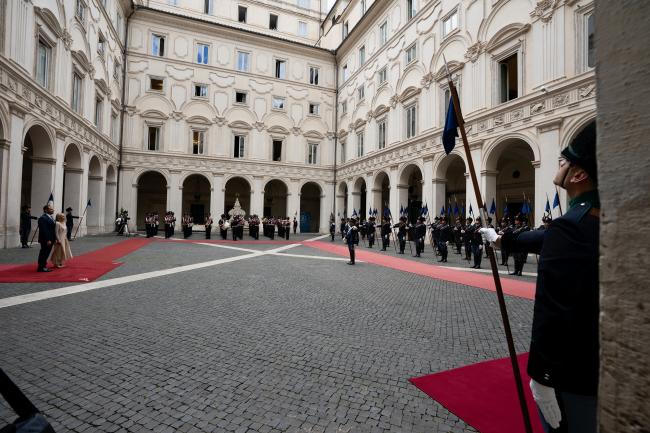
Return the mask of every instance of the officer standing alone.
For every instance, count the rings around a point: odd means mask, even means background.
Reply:
[[[531,379],[530,386],[533,396],[542,415],[545,430],[555,432],[578,433],[595,433],[597,429],[597,396],[599,373],[599,232],[600,203],[597,189],[596,126],[593,122],[580,132],[568,147],[563,150],[554,183],[565,189],[570,200],[568,213],[550,222],[547,229],[506,234],[500,236],[492,229],[483,229],[482,233],[487,241],[510,250],[539,254],[539,259],[530,350],[527,371]]]
[[[350,257],[350,261],[346,263],[349,265],[355,265],[355,246],[359,241],[359,232],[355,218],[350,218],[350,225],[345,234],[345,239],[348,246]]]

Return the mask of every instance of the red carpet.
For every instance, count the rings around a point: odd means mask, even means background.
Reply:
[[[424,258],[419,262],[412,260],[399,258],[356,248],[356,259],[369,263],[433,278],[457,283],[475,287],[495,292],[494,280],[491,273],[487,274],[447,268],[447,267],[434,265],[426,262]],[[534,299],[535,291],[535,283],[522,281],[506,278],[501,278],[504,294],[529,299]],[[319,241],[304,243],[305,245],[345,257],[349,256],[348,247],[344,245]]]
[[[509,357],[480,363],[409,380],[414,385],[461,419],[482,433],[521,433],[525,431],[511,365]],[[531,379],[525,374],[528,354],[521,354],[518,358],[524,382],[524,388],[534,433],[544,433],[528,383]]]
[[[114,261],[119,258],[133,252],[152,241],[142,238],[134,238],[121,241],[109,246],[74,257],[66,263],[64,268],[54,270],[48,273],[36,273],[37,263],[14,265],[1,265],[0,270],[0,283],[43,282],[81,282],[93,281],[122,264]],[[47,265],[52,268],[51,262]]]

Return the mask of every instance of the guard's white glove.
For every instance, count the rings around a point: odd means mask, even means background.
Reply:
[[[492,228],[480,228],[479,231],[485,244],[486,243],[490,242],[489,243],[493,246],[497,245],[495,244],[499,236],[497,235],[496,231]]]
[[[547,423],[554,429],[560,427],[561,413],[554,389],[550,387],[541,384],[532,379],[531,378],[530,385],[533,397],[543,416]]]

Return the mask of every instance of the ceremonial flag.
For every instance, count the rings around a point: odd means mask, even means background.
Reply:
[[[556,190],[555,198],[554,196],[553,209],[554,209],[560,205],[559,195],[557,191]]]
[[[423,216],[427,216],[428,214],[428,206],[425,202],[425,205],[423,209]]]
[[[529,208],[527,202],[524,201],[523,205],[522,203],[521,213],[524,214],[528,214],[529,212]]]
[[[460,215],[464,216],[466,215],[466,211],[465,213],[466,209],[465,206],[462,206],[461,211],[462,209],[462,214]]]
[[[384,209],[384,216],[388,218],[389,217],[391,216],[391,212],[389,208],[389,207],[386,206]]]
[[[91,204],[91,200],[89,199],[88,198],[87,207],[91,207],[92,205]]]
[[[494,215],[496,212],[496,205],[495,198],[493,198],[492,204],[490,210],[490,214]]]
[[[400,206],[400,216],[403,216],[404,214],[404,208],[401,204]]]
[[[473,211],[471,203],[469,209],[469,213],[472,217],[473,215]]]
[[[356,209],[353,208],[352,218],[353,217],[357,217],[358,215]]]
[[[444,204],[441,208],[440,213],[440,215],[444,215],[445,211],[445,209]]]
[[[442,138],[443,144],[446,154],[449,154],[454,149],[456,141],[456,137],[458,137],[458,123],[455,112],[452,98],[450,98],[449,105],[447,111],[443,134]]]
[[[371,216],[373,215],[372,211],[372,207],[369,207],[369,210],[368,215]]]
[[[455,215],[459,214],[460,211],[459,210],[457,203],[456,203],[453,210],[453,214]]]
[[[545,208],[545,212],[549,214],[551,213],[551,209],[548,197],[547,196],[547,200]]]
[[[48,200],[46,204],[51,207],[53,207],[54,203],[54,199],[53,194],[52,192],[49,196]]]

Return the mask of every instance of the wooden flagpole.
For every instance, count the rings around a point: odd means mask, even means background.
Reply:
[[[509,321],[508,314],[495,256],[494,249],[488,244],[486,247],[492,270],[499,305],[513,371],[526,433],[532,433],[533,431],[527,405],[520,371]],[[452,99],[457,122],[461,135],[467,159],[469,171],[471,177],[476,200],[483,221],[487,221],[486,215],[487,211],[483,202],[465,130],[458,94],[448,69],[446,60],[443,55],[445,63],[445,68],[447,69],[448,83]]]

